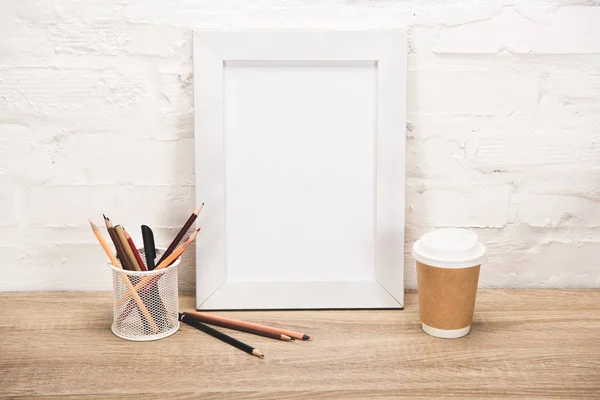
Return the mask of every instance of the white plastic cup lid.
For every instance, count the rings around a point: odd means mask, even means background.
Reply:
[[[424,264],[441,268],[465,268],[480,265],[486,259],[486,249],[484,245],[480,243],[476,234],[465,229],[447,228],[449,229],[439,229],[425,234],[413,245],[413,254],[416,260]]]

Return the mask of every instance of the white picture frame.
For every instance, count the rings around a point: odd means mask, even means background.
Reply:
[[[197,258],[196,305],[199,310],[278,309],[341,309],[382,308],[402,309],[404,302],[405,153],[407,45],[405,30],[379,30],[375,31],[194,31],[194,82],[196,181],[196,203],[206,203],[197,223],[202,229],[196,243]],[[360,62],[357,72],[362,77],[373,76],[373,152],[374,164],[372,192],[362,203],[373,200],[373,213],[364,218],[367,228],[369,217],[373,219],[372,243],[373,261],[372,273],[344,278],[345,269],[354,261],[327,264],[334,279],[303,279],[298,268],[284,272],[276,271],[277,279],[250,279],[252,271],[241,271],[237,261],[237,278],[232,278],[232,263],[242,255],[228,248],[228,244],[242,246],[237,233],[245,220],[243,215],[254,214],[254,209],[246,210],[231,192],[236,192],[238,187],[226,186],[226,180],[236,182],[237,177],[228,175],[232,170],[240,170],[233,156],[241,157],[245,154],[225,139],[226,127],[236,126],[237,122],[227,120],[226,110],[231,99],[226,96],[226,66],[231,65],[231,71],[244,71],[245,62],[276,69],[293,62],[294,68],[325,63],[333,69]],[[361,123],[370,121],[368,114],[361,118],[356,111],[366,96],[356,96],[350,118],[356,116]],[[240,87],[252,87],[254,81],[244,83],[244,73],[236,72],[233,93]],[[246,102],[239,112],[252,119],[251,108],[256,102]],[[263,209],[262,216],[253,216],[254,224],[262,218],[276,220]],[[248,257],[249,265],[264,268],[259,260]],[[260,245],[259,235],[255,232],[247,238]],[[338,80],[349,74],[341,69],[334,75]],[[370,187],[369,175],[363,175],[365,187]],[[358,198],[366,192],[355,188]],[[319,226],[306,227],[319,233]],[[288,261],[293,262],[296,256],[290,254]],[[365,151],[364,159],[369,162],[369,155]],[[361,146],[355,146],[353,151],[359,152]],[[345,246],[351,252],[355,246]],[[351,78],[346,85],[354,85]],[[294,278],[285,279],[285,273]],[[287,262],[280,257],[282,266]],[[310,253],[308,248],[302,255]],[[257,70],[250,73],[264,73]]]

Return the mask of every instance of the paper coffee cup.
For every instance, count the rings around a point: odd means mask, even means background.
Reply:
[[[424,331],[433,336],[443,338],[458,338],[469,334],[472,321],[477,290],[480,267],[486,256],[486,249],[479,241],[477,235],[465,229],[439,229],[422,236],[413,246],[413,254],[416,260],[420,317]]]

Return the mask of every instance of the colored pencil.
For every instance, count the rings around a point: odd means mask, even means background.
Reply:
[[[128,243],[137,262],[139,266],[142,271],[146,271],[148,270],[141,257],[129,233],[124,229],[124,232],[126,236]]]
[[[249,354],[260,358],[264,358],[265,356],[254,348],[236,339],[210,327],[189,317],[186,315],[179,313],[179,320],[214,337],[239,349]]]
[[[130,246],[137,260],[143,271],[147,271],[148,270],[141,257],[129,233],[125,230],[126,235]],[[147,295],[146,294],[152,290],[153,294],[151,298],[157,299],[161,300],[159,306],[160,306],[162,310],[166,310],[158,292],[158,287],[155,285],[149,285],[144,288],[143,295]],[[118,321],[121,322],[129,315],[135,306],[134,300],[130,300],[127,306],[119,316]],[[165,323],[159,319],[159,320],[159,325]],[[147,258],[148,265],[150,266],[150,262],[151,260]],[[145,253],[147,257],[149,253]],[[146,296],[143,298],[147,298]]]
[[[278,334],[283,334],[295,339],[304,340],[313,340],[310,336],[305,334],[291,331],[257,324],[228,318],[201,312],[184,312],[184,315],[200,320],[205,323],[216,324],[220,322],[226,323],[231,325],[240,326],[257,330],[267,332]]]
[[[119,274],[121,279],[127,288],[130,296],[135,300],[147,321],[155,333],[158,332],[159,328],[132,284],[125,275]],[[115,256],[96,225],[90,220],[89,221],[94,234],[107,255],[112,264],[117,268],[122,269],[121,265]]]
[[[130,271],[134,270],[127,257],[124,249],[120,240],[117,235],[110,219],[103,214],[104,219],[107,230],[115,247],[117,254],[122,265],[125,270],[130,270]]]
[[[212,325],[218,326],[230,329],[270,338],[278,340],[287,341],[296,340],[283,334],[269,332],[261,330],[246,327],[234,324],[221,321],[209,320],[190,315],[187,315],[188,317],[197,321]]]
[[[127,258],[132,266],[133,270],[137,271],[141,271],[141,269],[137,262],[137,261],[129,244],[124,230],[121,225],[116,225],[114,228],[117,236],[120,241],[122,245]]]
[[[148,292],[144,292],[143,299],[151,299],[160,303],[155,306],[162,308],[160,309],[164,312],[154,315],[159,315],[164,318],[158,318],[157,321],[162,330],[167,322],[166,317],[167,314],[166,309],[158,291],[158,287],[154,285],[149,289],[153,292],[149,297],[144,295]],[[140,254],[129,233],[123,228],[127,238],[128,243],[133,253],[136,260],[142,271],[148,271],[148,270]],[[129,314],[125,312],[128,310],[124,310],[122,314]]]
[[[134,270],[126,255],[121,242],[117,236],[111,221],[107,216],[103,214],[104,219],[107,230],[108,231],[124,269],[131,271],[135,271]],[[119,319],[119,322],[122,322],[134,309],[138,309],[140,316],[144,325],[145,329],[149,330],[150,327],[142,312],[136,307],[136,303],[132,298],[131,300],[127,310],[122,312]],[[161,319],[158,319],[158,325],[160,326],[165,325]],[[161,303],[162,306],[162,300]]]
[[[157,266],[172,253],[180,243],[184,236],[196,219],[204,206],[204,203],[202,203],[201,206],[192,213],[181,229],[157,263]]]
[[[180,257],[183,252],[192,244],[201,228],[199,228],[194,232],[192,233],[186,241],[181,245],[168,257],[155,268],[154,271],[166,268],[173,263],[176,259]],[[155,276],[145,277],[134,287],[137,291],[141,289],[151,281],[155,284],[161,276]],[[121,306],[130,298],[131,294],[129,292],[116,302],[116,306]]]

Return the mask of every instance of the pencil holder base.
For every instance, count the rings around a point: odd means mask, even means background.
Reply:
[[[152,341],[162,339],[168,337],[172,335],[178,331],[180,327],[180,323],[178,321],[175,326],[170,330],[153,335],[138,336],[129,336],[122,334],[115,329],[115,324],[111,325],[111,330],[115,336],[126,340],[135,341]]]

